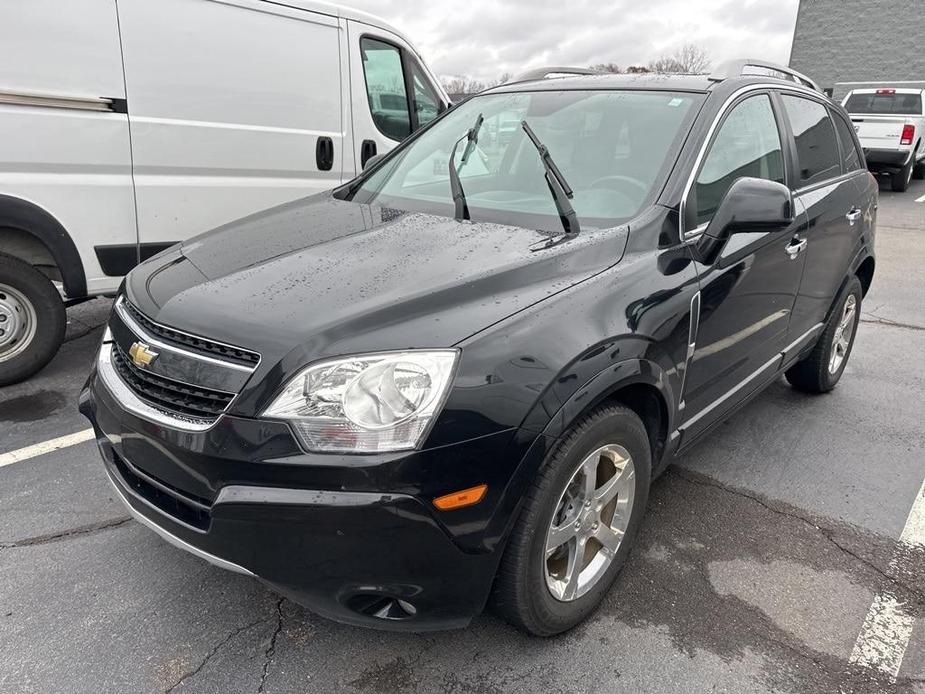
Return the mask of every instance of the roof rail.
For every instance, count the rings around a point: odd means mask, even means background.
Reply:
[[[590,75],[601,74],[600,72],[589,68],[556,66],[550,67],[542,67],[529,70],[514,77],[510,82],[519,82],[545,79],[551,75]]]
[[[774,77],[798,83],[820,92],[823,91],[815,81],[803,74],[787,66],[759,59],[743,58],[722,62],[709,76],[710,81],[719,81],[744,75],[758,75]]]

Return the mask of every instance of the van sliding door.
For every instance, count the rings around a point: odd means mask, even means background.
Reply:
[[[338,19],[325,15],[254,0],[118,0],[125,68],[137,199],[139,238],[146,253],[252,213],[340,185],[344,144]]]

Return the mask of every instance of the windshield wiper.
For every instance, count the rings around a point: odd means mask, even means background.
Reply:
[[[545,178],[554,200],[564,231],[568,237],[576,237],[580,232],[580,225],[576,214],[570,200],[573,196],[573,191],[551,157],[547,147],[541,143],[532,129],[524,119],[520,124],[540,155],[542,163],[546,171]]]
[[[470,215],[464,192],[455,162],[456,151],[463,139],[468,140],[460,164],[460,168],[466,163],[478,140],[478,132],[483,122],[483,116],[480,112],[475,122],[463,137],[456,141],[450,156],[448,165],[450,185],[454,204],[454,217],[458,220],[470,220]]]

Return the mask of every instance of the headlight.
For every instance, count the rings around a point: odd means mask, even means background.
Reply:
[[[307,449],[320,452],[369,453],[413,449],[421,443],[430,423],[442,404],[450,383],[458,353],[454,350],[396,352],[341,358],[312,365],[299,372],[264,412],[263,417],[288,420]]]

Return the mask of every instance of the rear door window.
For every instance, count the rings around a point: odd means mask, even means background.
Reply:
[[[834,126],[825,107],[816,101],[785,93],[781,98],[795,139],[797,152],[797,167],[799,175],[798,187],[809,185],[838,176],[841,172],[841,164]]]
[[[711,219],[727,191],[734,181],[743,177],[755,177],[784,183],[784,169],[780,136],[769,96],[765,93],[745,99],[735,106],[725,118],[711,146],[697,178],[693,193],[696,212],[696,227]]]
[[[845,103],[845,109],[851,114],[885,114],[908,115],[922,115],[923,102],[921,94],[897,93],[885,90],[879,93],[853,93]]]
[[[845,172],[848,172],[861,169],[863,160],[860,155],[856,146],[852,131],[845,119],[836,113],[832,113],[832,118],[835,124],[838,137],[841,147],[843,168]]]
[[[380,132],[391,139],[402,140],[410,134],[412,129],[400,49],[390,44],[364,36],[360,43],[368,99],[373,121]]]

